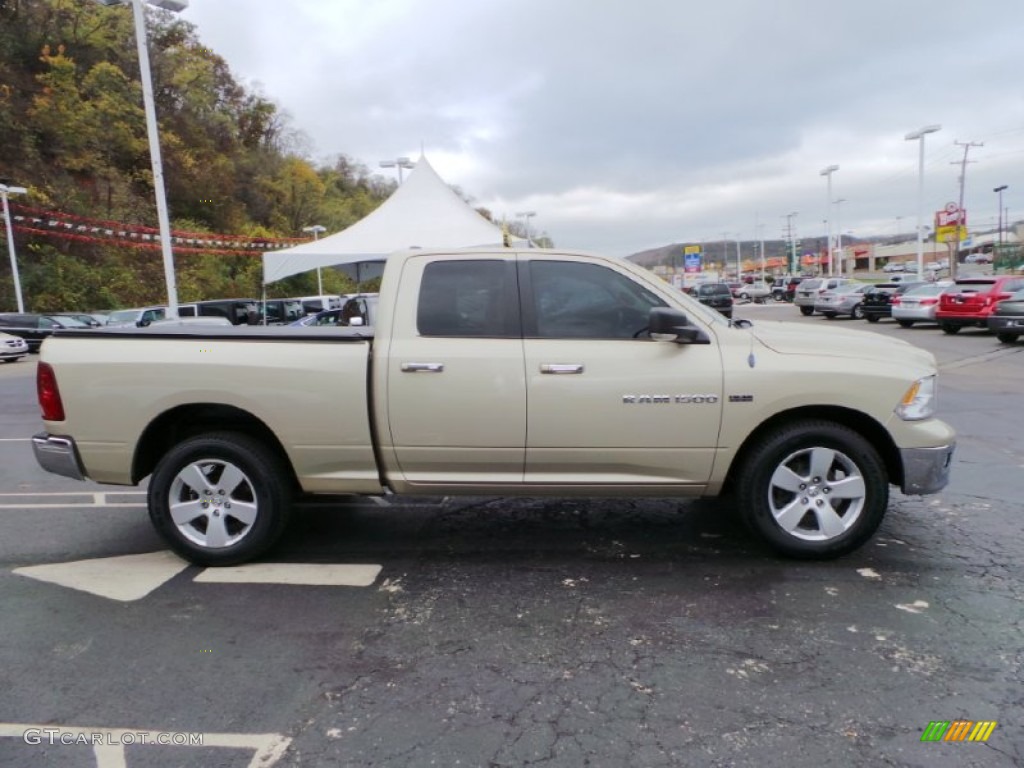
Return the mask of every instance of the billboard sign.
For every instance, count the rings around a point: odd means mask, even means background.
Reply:
[[[684,269],[685,273],[700,273],[702,265],[702,253],[701,246],[697,245],[684,246]]]

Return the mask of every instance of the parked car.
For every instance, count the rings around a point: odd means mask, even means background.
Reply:
[[[936,317],[940,328],[947,334],[954,334],[967,325],[988,328],[987,319],[998,303],[1015,292],[1024,289],[1024,277],[1004,276],[986,276],[961,278],[956,280],[953,286],[941,295]]]
[[[301,301],[294,299],[269,299],[260,303],[260,324],[267,325],[284,325],[292,323],[305,315]]]
[[[772,295],[772,289],[765,281],[755,281],[751,283],[744,283],[733,293],[734,297],[743,300],[748,300],[760,303]]]
[[[0,332],[0,360],[6,363],[15,362],[30,353],[27,341],[21,337],[6,333]]]
[[[825,291],[819,294],[813,309],[828,319],[833,319],[841,315],[848,315],[853,319],[859,319],[863,318],[862,307],[865,292],[870,286],[865,283],[846,283],[833,289]]]
[[[315,295],[313,296],[296,297],[292,299],[301,303],[304,312],[308,315],[316,314],[326,310],[340,309],[345,299],[339,295]]]
[[[82,322],[66,317],[56,317],[35,313],[2,313],[0,317],[0,331],[5,333],[23,338],[27,343],[30,352],[38,352],[43,340],[51,335],[55,330],[63,328],[83,328],[88,327]]]
[[[157,320],[165,319],[167,315],[167,307],[158,306],[152,307],[134,308],[114,311],[108,314],[107,326],[124,327],[132,326],[139,327],[145,327]]]
[[[891,300],[891,315],[902,328],[910,328],[916,323],[923,322],[936,323],[936,312],[941,294],[948,288],[947,284],[931,283],[925,283],[915,286],[902,295],[894,295]]]
[[[89,327],[98,327],[106,324],[105,316],[102,321],[96,316],[91,314],[83,313],[59,312],[61,313],[53,313],[48,316],[58,318],[67,317],[78,321]]]
[[[876,323],[883,318],[892,316],[892,302],[897,296],[901,296],[914,288],[929,284],[922,281],[904,281],[897,283],[893,282],[873,285],[865,292],[862,308],[863,317],[869,322]]]
[[[888,262],[882,269],[882,271],[887,273],[904,272],[906,269],[906,264],[902,262]]]
[[[732,318],[734,301],[728,283],[704,283],[696,287],[693,295],[699,302],[715,309],[728,318]]]
[[[793,302],[796,289],[801,282],[807,278],[800,276],[775,277],[772,286],[772,296],[775,301],[786,301]]]
[[[972,264],[988,264],[992,263],[992,253],[973,253],[968,255],[963,259],[963,263]]]
[[[1014,343],[1024,332],[1024,289],[1021,289],[999,302],[989,316],[986,322],[989,329],[995,332],[997,339],[1003,343]]]
[[[226,318],[233,325],[255,325],[260,323],[259,302],[255,299],[222,299],[201,301],[190,304],[179,305],[178,313],[181,318],[202,316]]]
[[[378,298],[376,294],[361,296],[355,296],[347,299],[344,305],[339,309],[324,310],[313,315],[308,315],[291,323],[291,325],[302,326],[373,326],[376,322],[376,313]]]
[[[819,295],[824,292],[833,290],[852,281],[848,278],[836,277],[804,279],[796,288],[793,303],[800,308],[801,314],[808,316],[813,314]]]

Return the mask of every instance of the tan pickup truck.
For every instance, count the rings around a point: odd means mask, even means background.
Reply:
[[[197,564],[225,566],[265,553],[283,533],[295,494],[413,494],[663,496],[714,496],[730,490],[745,521],[780,553],[798,557],[832,557],[852,551],[874,534],[888,506],[890,484],[909,494],[934,493],[946,485],[954,444],[954,431],[935,417],[936,367],[931,353],[873,333],[772,322],[730,321],[629,262],[592,255],[541,250],[487,250],[395,253],[386,263],[375,326],[342,328],[180,326],[59,332],[43,344],[37,382],[45,430],[32,441],[37,459],[51,473],[129,486],[147,477],[151,521],[174,550]]]

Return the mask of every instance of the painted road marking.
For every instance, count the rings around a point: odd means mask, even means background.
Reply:
[[[150,553],[21,567],[13,570],[15,574],[123,602],[141,600],[191,565],[168,550]],[[368,587],[374,583],[382,569],[380,564],[255,563],[241,566],[204,569],[194,578],[194,582],[236,584],[274,584],[308,586],[335,586]]]
[[[127,602],[141,599],[189,566],[187,562],[168,551],[159,552],[15,568],[12,573],[119,601]]]
[[[279,584],[317,586],[340,586],[367,587],[373,584],[382,569],[382,565],[275,563],[254,563],[246,565],[205,569],[193,581],[203,583],[234,583]]]
[[[114,508],[146,508],[146,494],[142,492],[79,491],[73,492],[16,493],[0,493],[0,509],[29,509],[109,507]],[[53,500],[44,502],[36,502],[40,498]]]
[[[277,733],[250,734],[234,733],[215,733],[185,734],[178,732],[84,726],[59,726],[51,724],[0,723],[0,738],[19,738],[27,745],[53,746],[70,745],[92,745],[97,768],[127,768],[125,746],[160,746],[164,747],[250,749],[255,751],[247,768],[269,768],[281,759],[292,739]]]

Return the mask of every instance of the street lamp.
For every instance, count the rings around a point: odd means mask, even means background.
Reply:
[[[798,215],[798,212],[794,212],[785,215],[787,222],[787,236],[790,242],[790,273],[795,274],[798,268],[797,257],[796,239],[793,234],[793,230],[792,219]]]
[[[532,249],[533,245],[530,237],[529,222],[530,217],[537,215],[535,211],[516,212],[516,217],[520,217],[524,219],[525,235],[527,242],[527,247]]]
[[[924,139],[925,135],[939,131],[942,125],[927,125],[917,131],[906,134],[905,139],[909,141],[919,140],[919,167],[917,221],[916,231],[917,237],[917,279],[922,281],[924,272],[923,253],[923,234],[922,225],[924,198]]]
[[[830,165],[820,171],[820,175],[826,176],[827,180],[826,219],[827,251],[830,277],[834,272],[832,242],[831,215],[832,193],[832,174],[839,169],[839,165]]]
[[[143,0],[94,0],[101,5],[108,6],[127,4],[131,5],[134,19],[141,78],[153,177],[168,304],[168,317],[178,317],[178,307],[175,272],[160,148],[146,33]],[[188,7],[188,0],[146,0],[150,5],[178,13]]]
[[[1002,185],[993,189],[993,192],[998,193],[998,240],[1000,248],[1003,244],[1003,230],[1004,226],[1003,217],[1003,193],[1008,187],[1008,185]]]
[[[847,200],[843,198],[840,198],[834,201],[836,208],[837,253],[838,251],[837,262],[837,275],[842,277],[843,269],[843,251],[842,240],[841,219],[841,204]]]
[[[22,187],[10,186],[6,183],[0,183],[0,199],[2,199],[2,207],[13,280],[15,288],[17,307],[19,313],[24,313],[24,308],[17,265],[16,254],[8,202],[8,196],[16,194],[26,194],[27,190]]]
[[[314,237],[314,241],[318,240],[318,235],[326,231],[325,227],[321,225],[312,225],[303,228],[302,232],[312,233]],[[321,267],[318,264],[317,268],[318,288],[318,296],[323,297],[323,292],[321,271]]]
[[[383,160],[379,161],[379,166],[383,168],[398,168],[399,184],[400,186],[403,182],[403,169],[411,169],[415,167],[415,163],[407,157],[400,157],[393,160]]]

